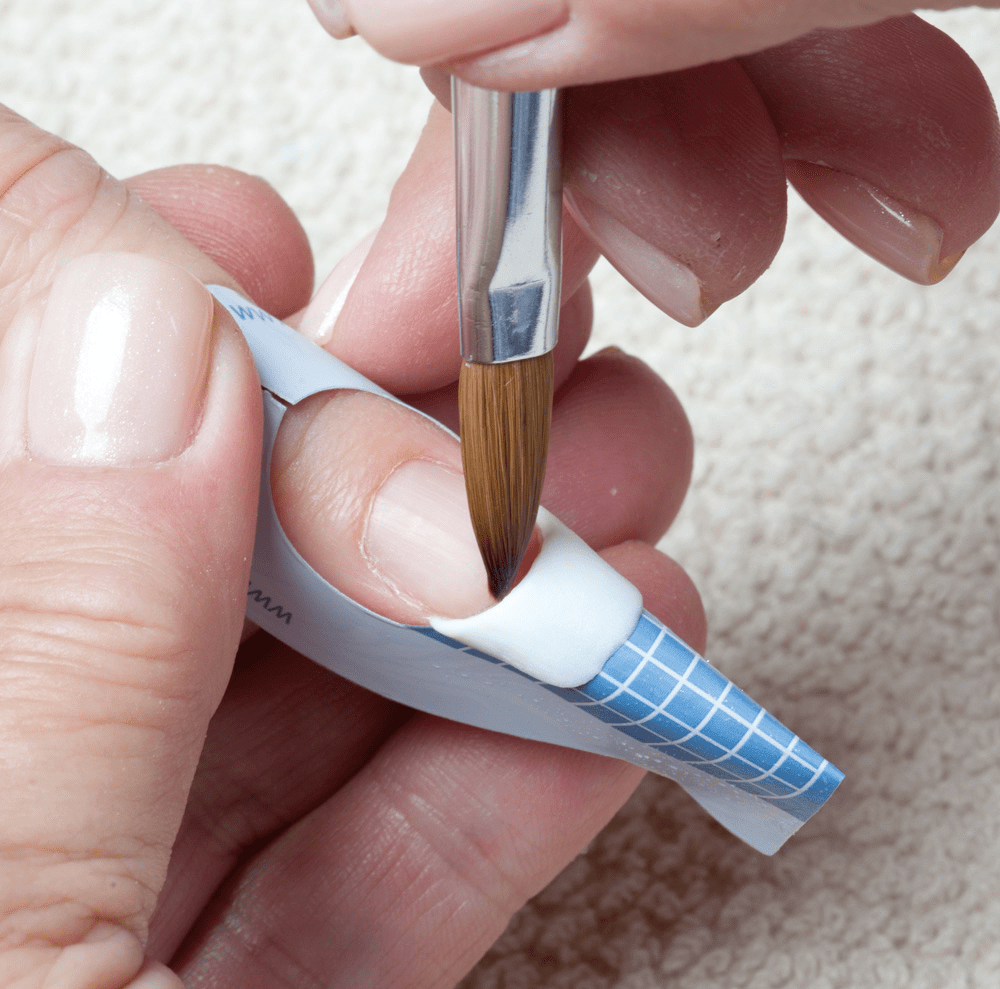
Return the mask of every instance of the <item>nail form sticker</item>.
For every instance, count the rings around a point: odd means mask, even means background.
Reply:
[[[844,776],[643,609],[638,591],[619,576],[616,594],[588,597],[584,618],[594,625],[594,601],[599,602],[601,635],[579,636],[579,617],[556,569],[547,576],[543,565],[531,583],[531,617],[505,620],[497,605],[488,621],[434,620],[436,628],[403,625],[382,617],[356,603],[319,576],[292,546],[277,519],[269,484],[272,447],[286,409],[317,392],[347,387],[400,401],[241,296],[222,286],[207,286],[240,326],[254,355],[263,390],[264,442],[257,530],[246,615],[266,631],[323,666],[382,696],[436,715],[483,728],[614,757],[675,780],[726,828],[764,854],[774,854],[830,797]],[[551,533],[555,544],[568,530],[545,512],[540,561],[557,555],[545,545]],[[583,574],[595,559],[593,575],[582,580],[600,585],[603,561],[584,546],[579,562]],[[562,628],[567,645],[558,663],[547,662],[540,652],[556,653]],[[491,625],[485,639],[468,625]],[[545,627],[545,636],[530,632]]]

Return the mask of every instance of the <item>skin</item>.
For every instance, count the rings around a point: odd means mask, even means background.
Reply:
[[[469,3],[396,4],[396,0],[315,1],[320,20],[339,37],[355,31],[390,58],[423,66],[424,79],[443,105],[448,105],[448,74],[455,73],[481,86],[510,89],[566,88],[564,175],[570,208],[612,263],[662,310],[692,326],[746,288],[769,266],[783,238],[786,177],[814,209],[873,257],[914,281],[930,284],[942,278],[995,219],[1000,207],[1000,140],[993,101],[975,65],[948,37],[911,14],[905,4],[799,3],[686,3],[681,0],[554,0],[536,25],[520,6],[514,18],[509,4],[487,4],[474,13]],[[851,223],[843,224],[804,163],[823,165],[935,226],[941,237],[918,246],[912,263],[898,265],[879,225],[860,202],[853,205]],[[701,288],[700,305],[680,305],[667,289],[647,285],[639,272],[652,250],[688,268]],[[614,237],[587,224],[587,205],[598,207],[619,226]]]
[[[808,0],[792,4],[779,0],[710,0],[536,0],[529,2],[494,0],[489,3],[401,3],[396,0],[308,0],[321,23],[337,38],[359,33],[380,53],[397,61],[423,66],[440,66],[483,87],[511,90],[527,90],[648,76],[726,60],[778,46],[816,30],[842,30],[866,26],[913,12],[916,6],[897,0],[862,2],[838,0]],[[945,1],[923,5],[940,11],[967,5]],[[976,6],[996,8],[997,0],[988,0]]]
[[[450,986],[476,962],[520,904],[547,883],[605,823],[638,782],[638,771],[609,760],[492,735],[415,714],[360,691],[258,633],[238,648],[258,470],[259,407],[252,367],[235,329],[217,313],[207,421],[184,453],[160,468],[122,473],[49,467],[26,458],[10,428],[4,435],[0,508],[16,533],[0,550],[0,700],[15,715],[0,724],[7,812],[0,825],[0,982],[36,987],[59,974],[63,985],[151,988],[187,986]],[[625,229],[695,272],[704,314],[747,287],[766,267],[782,239],[785,161],[830,161],[932,219],[942,229],[937,261],[960,255],[997,215],[998,146],[995,113],[976,70],[944,37],[912,18],[840,32],[878,17],[842,4],[796,8],[762,2],[750,20],[724,0],[657,30],[663,6],[596,2],[574,5],[565,59],[528,52],[474,58],[514,40],[489,34],[442,51],[401,49],[374,21],[355,25],[391,56],[455,68],[479,82],[568,85],[646,75],[569,94],[567,117],[568,270],[551,472],[542,498],[642,589],[647,606],[699,650],[706,634],[698,595],[678,567],[651,547],[677,511],[690,475],[692,437],[675,397],[641,363],[612,351],[578,362],[590,325],[585,275],[595,256],[578,196],[596,202]],[[307,301],[312,269],[301,228],[266,185],[224,170],[171,169],[117,185],[85,157],[6,112],[1,118],[0,326],[6,337],[42,299],[61,264],[96,249],[139,252],[181,265],[199,279],[240,286],[278,316],[293,318]],[[438,236],[450,197],[446,118],[436,109],[342,312],[328,349],[446,420],[453,415],[456,356],[450,239]],[[334,395],[290,413],[275,482],[279,510],[305,556],[337,582],[355,582],[359,599],[387,612],[400,603],[369,582],[356,531],[377,482],[414,455],[445,461],[457,452],[434,429]],[[697,68],[700,62],[743,55],[818,26],[836,29],[743,59]],[[622,271],[634,271],[634,244],[600,244]],[[694,187],[714,223],[685,222],[684,203]],[[357,444],[361,427],[390,432],[393,442]],[[846,98],[833,82],[846,76],[862,86]],[[677,139],[701,120],[710,122],[697,141]],[[33,666],[40,644],[61,662]],[[17,412],[17,386],[6,380],[3,398]],[[329,463],[338,463],[337,496],[331,500]],[[127,573],[102,565],[104,559],[131,561]],[[928,69],[944,64],[947,87]],[[80,733],[81,704],[92,731]]]
[[[4,755],[4,813],[0,819],[0,984],[149,988],[186,986],[447,986],[460,978],[499,934],[513,912],[556,874],[603,825],[637,785],[641,772],[613,761],[482,732],[408,711],[348,684],[258,633],[239,646],[259,468],[259,391],[247,348],[224,312],[216,310],[205,411],[188,448],[162,465],[129,468],[61,467],[27,456],[22,427],[26,329],[60,267],[79,254],[124,250],[180,265],[199,280],[241,287],[272,312],[293,319],[309,297],[312,261],[299,223],[266,183],[225,169],[173,168],[118,184],[83,154],[5,110],[0,113],[0,356],[0,398],[7,406],[0,438],[0,509],[8,523],[0,557],[0,747]],[[554,507],[643,590],[647,606],[699,648],[704,646],[704,618],[697,594],[681,570],[651,547],[680,504],[691,467],[691,434],[676,398],[642,363],[615,351],[576,361],[589,331],[589,298],[580,275],[567,320],[550,486]],[[352,525],[372,495],[371,480],[414,458],[457,458],[457,443],[415,415],[335,394],[289,413],[281,466],[298,477],[282,490],[282,516],[315,566],[347,585],[366,569]],[[364,351],[362,328],[345,320],[341,338],[369,364],[382,363],[381,381],[410,386],[418,401],[444,409],[454,385],[449,326],[426,323],[429,358],[408,377],[409,355]],[[631,429],[646,448],[663,448],[656,462],[637,469],[635,448],[617,448],[613,423],[634,415],[636,400],[650,411]],[[391,206],[394,224],[420,223],[422,205],[403,186]],[[337,463],[341,498],[314,512],[332,464]],[[394,601],[360,586],[358,599],[391,612]],[[590,503],[612,485],[621,493],[596,512]],[[411,308],[418,321],[428,300],[417,293]]]

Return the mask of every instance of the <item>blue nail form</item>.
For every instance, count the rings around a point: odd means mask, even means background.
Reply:
[[[247,609],[249,619],[305,655],[362,686],[409,706],[476,726],[619,758],[677,781],[725,827],[763,853],[772,854],[825,803],[844,775],[705,661],[645,610],[628,640],[606,659],[599,675],[577,688],[552,687],[493,657],[425,627],[405,626],[372,613],[329,585],[300,557],[280,527],[270,495],[270,453],[285,409],[314,393],[335,388],[360,389],[399,401],[230,289],[208,286],[243,331],[254,354],[264,393],[265,437],[258,524]]]

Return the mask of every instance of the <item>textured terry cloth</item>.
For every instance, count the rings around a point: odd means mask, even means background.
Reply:
[[[829,805],[772,860],[756,854],[723,832],[671,783],[650,779],[591,847],[515,917],[509,930],[463,983],[469,989],[988,989],[1000,985],[1000,495],[1000,231],[993,229],[935,289],[913,287],[859,254],[793,200],[786,245],[760,283],[696,330],[680,328],[640,299],[606,266],[597,270],[596,345],[615,342],[645,358],[671,382],[691,416],[698,447],[693,489],[665,546],[695,577],[707,605],[711,660],[842,768],[848,778]],[[0,100],[88,149],[116,175],[194,159],[229,164],[266,176],[300,212],[318,254],[321,273],[380,220],[394,175],[403,164],[429,104],[414,72],[382,62],[355,40],[334,46],[313,25],[303,0],[96,0],[0,0]],[[970,11],[933,17],[964,44],[1000,91],[1000,13]]]

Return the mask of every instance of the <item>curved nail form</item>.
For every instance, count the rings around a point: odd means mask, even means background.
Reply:
[[[549,512],[540,507],[537,520],[543,539],[541,550],[522,581],[491,608],[469,617],[453,619],[430,618],[433,629],[494,656],[547,683],[562,687],[577,687],[592,680],[601,671],[606,659],[626,641],[642,615],[642,597],[638,590]]]
[[[368,689],[427,712],[485,728],[623,759],[676,780],[724,826],[765,854],[772,854],[823,805],[842,780],[842,774],[742,692],[645,610],[618,649],[594,635],[578,647],[601,663],[599,673],[576,689],[554,686],[504,660],[430,628],[409,626],[386,620],[359,606],[319,577],[299,555],[281,528],[270,493],[270,455],[287,406],[331,388],[355,388],[392,398],[350,369],[228,289],[211,288],[240,324],[257,359],[265,405],[265,437],[260,510],[247,614],[289,646]],[[550,575],[535,586],[550,623],[571,639],[579,610],[560,611],[560,583]],[[635,618],[636,596],[626,594],[614,607],[622,612],[612,624],[626,626]],[[603,601],[597,616],[586,615],[587,627],[604,624],[609,604]],[[508,637],[517,631],[501,620],[500,635]]]

